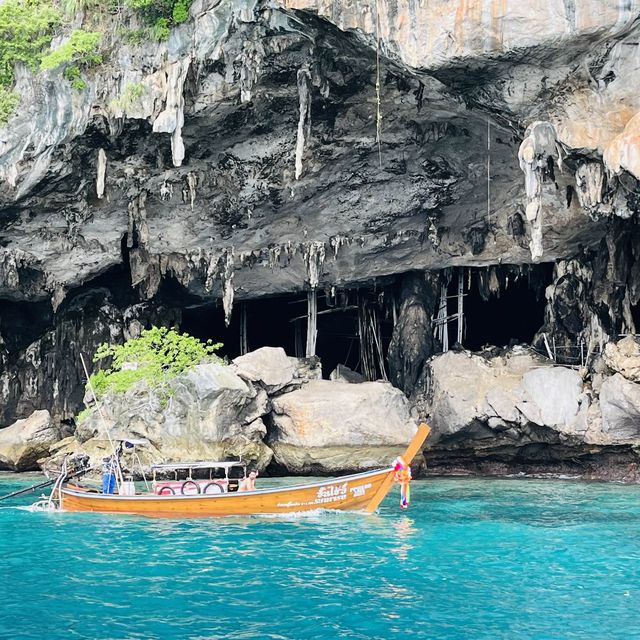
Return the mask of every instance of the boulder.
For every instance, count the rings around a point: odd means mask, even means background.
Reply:
[[[236,373],[243,379],[260,385],[270,394],[280,391],[294,380],[294,366],[284,350],[279,347],[263,347],[232,360],[233,366]]]
[[[360,383],[365,382],[366,378],[359,373],[352,370],[345,365],[339,364],[335,368],[330,375],[331,380],[341,381],[351,383]]]
[[[360,470],[389,465],[397,455],[401,453],[416,431],[415,422],[412,418],[408,401],[402,392],[388,383],[370,382],[355,385],[344,382],[319,380],[309,382],[301,388],[273,399],[272,427],[267,441],[274,452],[275,461],[292,473],[329,473]]]
[[[494,356],[479,355],[464,351],[444,353],[433,358],[430,364],[433,384],[429,406],[434,430],[434,441],[460,438],[464,433],[464,439],[470,447],[473,439],[490,440],[494,438],[501,439],[503,432],[509,430],[511,435],[529,437],[530,433],[522,428],[530,424],[550,429],[566,435],[575,435],[585,430],[584,420],[578,420],[583,392],[582,378],[575,370],[558,366],[526,349],[516,347],[502,355]]]
[[[49,412],[45,410],[36,411],[28,418],[17,421],[10,426],[0,430],[0,469],[18,471],[27,471],[39,469],[37,460],[48,454],[52,446],[60,440],[61,435],[59,429],[53,426]]]
[[[640,384],[629,381],[621,373],[617,373],[603,382],[600,392],[600,405],[602,417],[602,430],[616,441],[638,440],[640,436]]]
[[[606,344],[603,353],[603,358],[606,365],[613,371],[621,374],[627,379],[633,382],[640,382],[640,341],[634,336],[629,335],[616,343],[611,342]]]
[[[294,381],[318,380],[322,380],[322,367],[320,358],[317,356],[313,356],[308,358],[304,357],[305,358],[288,357],[294,369]]]
[[[261,470],[270,463],[272,452],[262,441],[267,430],[260,417],[270,408],[265,393],[257,391],[252,384],[241,379],[230,366],[210,363],[198,366],[173,380],[167,390],[151,389],[145,385],[139,385],[123,394],[108,394],[103,400],[102,405],[112,436],[146,438],[150,443],[146,457],[156,462],[213,459],[241,456]],[[104,426],[97,412],[93,412],[78,425],[76,437],[81,449],[94,457],[89,449],[102,450],[106,435]]]

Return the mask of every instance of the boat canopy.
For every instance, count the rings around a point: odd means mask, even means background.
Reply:
[[[194,461],[192,462],[171,463],[161,464],[155,464],[150,468],[154,471],[175,471],[185,469],[199,469],[218,468],[229,469],[233,467],[245,467],[246,463],[239,461]]]

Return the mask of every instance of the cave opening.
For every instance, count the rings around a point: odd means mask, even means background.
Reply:
[[[220,353],[232,359],[241,354],[242,315],[246,315],[246,349],[252,351],[264,346],[282,347],[289,356],[305,357],[306,347],[307,321],[307,293],[297,293],[273,297],[236,301],[229,327],[225,327],[223,307],[219,301],[205,304],[192,302],[182,305],[181,330],[203,340],[211,339],[225,344]],[[355,371],[362,371],[361,360],[357,301],[359,293],[354,290],[341,293],[338,300],[322,291],[318,292],[317,298],[318,304],[316,354],[321,360],[323,377],[327,379],[338,364],[344,365]],[[392,331],[391,319],[380,319],[383,350],[386,355]]]
[[[185,306],[182,311],[182,330],[203,340],[210,339],[224,343],[221,353],[232,359],[241,354],[241,332],[242,314],[246,314],[247,350],[252,351],[264,346],[282,347],[288,355],[301,357],[305,356],[307,300],[306,295],[294,294],[236,302],[229,327],[225,327],[223,310],[220,303]],[[334,312],[330,311],[323,296],[319,296],[316,354],[322,361],[323,377],[328,377],[338,364],[343,364],[353,369],[357,368],[359,360],[359,348],[357,332],[357,312],[347,309]]]
[[[517,267],[493,267],[489,270],[485,269],[473,269],[466,277],[464,294],[464,331],[463,344],[465,348],[474,351],[480,350],[487,345],[505,347],[520,343],[531,344],[535,335],[544,324],[545,304],[544,289],[552,282],[553,268],[551,264],[530,266],[522,270]],[[457,280],[452,278],[448,292],[448,296],[454,296],[457,290]]]

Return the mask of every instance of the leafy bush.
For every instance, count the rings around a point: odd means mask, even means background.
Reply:
[[[97,32],[89,32],[79,29],[72,32],[68,40],[56,49],[42,57],[41,66],[42,70],[53,69],[72,62],[77,65],[88,67],[102,62],[102,57],[99,51],[99,46],[101,34]]]
[[[138,382],[143,381],[153,388],[163,386],[174,377],[203,362],[223,362],[215,353],[224,345],[209,340],[205,343],[188,334],[181,334],[172,329],[154,327],[142,332],[139,338],[129,340],[122,345],[110,345],[106,343],[99,346],[94,357],[94,363],[108,358],[112,361],[109,369],[96,371],[90,379],[98,398],[108,391],[119,393],[125,392]]]
[[[193,0],[125,0],[126,6],[141,14],[144,19],[149,26],[151,34],[155,39],[160,41],[165,40],[169,37],[171,27],[189,20],[189,9]]]
[[[39,66],[43,51],[50,46],[56,27],[62,23],[62,14],[45,0],[4,0],[0,5],[0,86],[8,87],[12,85],[14,77],[14,64],[18,61],[22,62],[28,67],[34,70]]]
[[[174,24],[180,24],[188,20],[189,16],[189,12],[190,0],[179,0],[173,5],[172,16]]]
[[[167,39],[170,33],[169,22],[168,18],[158,18],[155,22],[152,30],[154,38],[159,41],[163,41]]]
[[[19,104],[20,98],[17,94],[12,92],[1,86],[0,87],[0,126],[5,125]]]
[[[117,108],[126,109],[137,102],[144,95],[145,87],[143,83],[128,83],[125,87],[123,93],[119,98],[111,102],[111,108]]]

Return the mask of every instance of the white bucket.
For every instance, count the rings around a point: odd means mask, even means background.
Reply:
[[[123,481],[121,484],[120,495],[129,496],[135,496],[135,485],[133,481]]]

